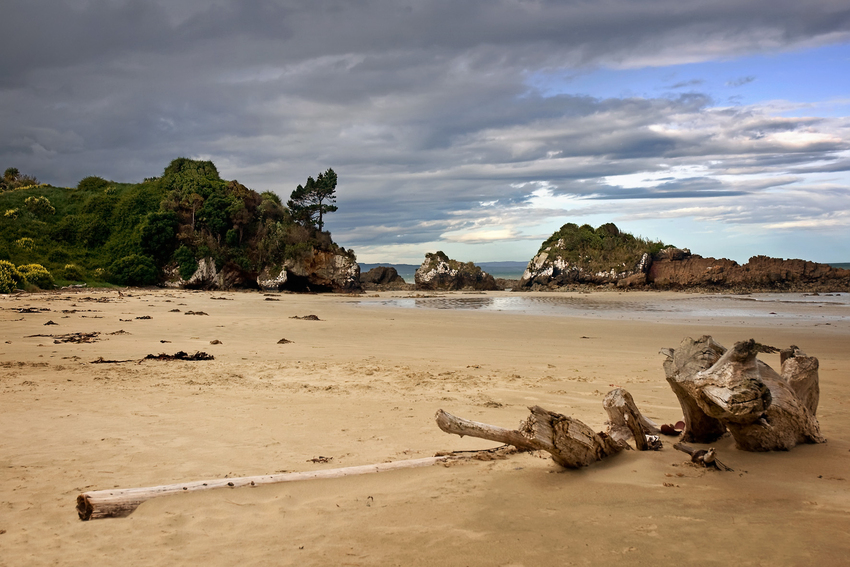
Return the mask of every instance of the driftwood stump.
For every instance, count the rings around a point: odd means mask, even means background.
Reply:
[[[609,392],[603,400],[603,405],[608,415],[608,435],[618,442],[624,443],[633,437],[637,450],[661,450],[662,444],[657,436],[661,431],[654,422],[642,415],[629,392],[621,388],[618,388]]]
[[[824,443],[815,414],[819,396],[816,358],[808,357],[797,347],[786,349],[781,356],[781,375],[756,358],[759,352],[778,352],[775,348],[759,344],[752,340],[737,343],[728,351],[707,335],[695,341],[687,337],[677,349],[665,349],[661,352],[667,356],[664,366],[668,382],[680,401],[685,418],[684,442],[711,443],[729,430],[739,449],[754,451],[787,450],[801,443]]]
[[[439,428],[447,433],[481,438],[512,445],[523,450],[544,450],[551,454],[555,462],[566,468],[575,469],[583,467],[628,448],[627,443],[616,441],[605,433],[597,433],[581,421],[536,406],[529,408],[531,415],[523,422],[518,430],[510,430],[457,417],[439,409],[435,417]]]

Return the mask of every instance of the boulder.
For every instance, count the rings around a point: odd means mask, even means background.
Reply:
[[[445,253],[439,251],[435,253],[427,253],[424,261],[415,273],[415,286],[417,290],[455,290],[468,289],[484,291],[499,289],[493,276],[485,272],[479,267],[470,262],[464,263],[449,259]]]
[[[378,266],[363,274],[361,272],[360,279],[361,284],[386,285],[397,283],[406,283],[403,278],[401,278],[395,268],[386,266]]]

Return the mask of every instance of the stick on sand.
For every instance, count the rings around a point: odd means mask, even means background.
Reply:
[[[142,503],[152,498],[186,492],[223,488],[232,488],[317,479],[325,479],[389,471],[399,469],[425,467],[450,459],[449,455],[408,460],[315,471],[284,473],[269,475],[219,479],[149,487],[92,491],[80,494],[77,498],[76,509],[81,520],[128,516]]]

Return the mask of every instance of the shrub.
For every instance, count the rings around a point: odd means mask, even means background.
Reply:
[[[33,196],[25,199],[24,203],[28,210],[34,215],[38,217],[47,216],[55,214],[55,209],[47,198],[42,196],[37,197]]]
[[[61,273],[62,277],[67,280],[74,281],[80,281],[84,279],[84,274],[82,269],[78,265],[74,264],[66,264]]]
[[[42,289],[50,289],[54,287],[54,283],[53,278],[49,271],[40,264],[28,264],[26,265],[18,266],[18,270],[28,283],[36,286]]]
[[[7,209],[4,214],[4,218],[7,218],[12,220],[17,219],[18,213],[18,209]]]
[[[15,240],[15,244],[20,248],[27,251],[32,251],[34,247],[34,239],[27,237],[22,237],[22,238]]]
[[[100,177],[96,176],[90,176],[84,178],[78,182],[77,188],[81,190],[94,191],[107,188],[108,184],[108,181]]]
[[[0,293],[11,293],[17,288],[22,286],[26,281],[25,279],[15,266],[10,261],[0,260]]]
[[[147,256],[139,255],[130,255],[117,260],[110,266],[111,278],[111,282],[121,285],[151,285],[156,283],[158,279],[158,272],[153,259]]]

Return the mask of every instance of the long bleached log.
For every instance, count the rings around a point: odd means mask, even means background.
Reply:
[[[208,480],[150,487],[91,491],[78,495],[76,507],[80,519],[85,521],[93,519],[128,516],[142,503],[152,498],[188,492],[221,488],[233,488],[307,480],[335,478],[396,470],[400,469],[424,467],[448,460],[451,456],[438,456],[425,458],[323,470]]]

